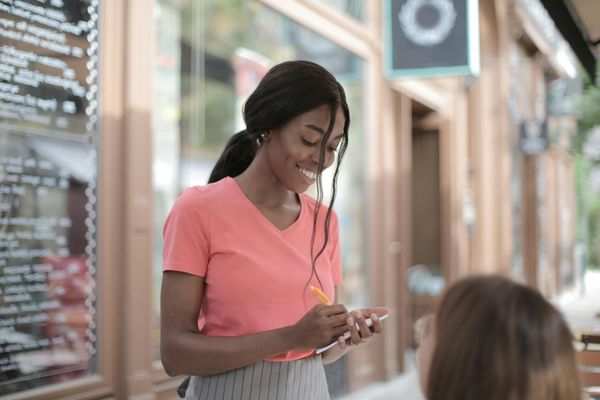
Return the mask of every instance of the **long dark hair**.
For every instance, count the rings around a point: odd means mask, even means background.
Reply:
[[[244,104],[243,113],[246,129],[239,132],[230,138],[210,175],[209,183],[218,181],[225,177],[234,177],[240,174],[250,165],[256,154],[261,142],[260,135],[270,130],[279,128],[297,116],[324,105],[330,106],[330,119],[328,128],[322,139],[320,148],[319,165],[323,165],[327,149],[327,143],[333,128],[338,108],[344,113],[345,121],[341,142],[338,148],[336,165],[333,178],[331,200],[327,209],[324,226],[324,242],[315,254],[314,250],[317,221],[323,198],[321,174],[317,177],[317,194],[316,205],[313,217],[313,229],[311,239],[311,254],[312,270],[308,283],[315,274],[322,288],[322,285],[316,270],[316,260],[324,251],[328,242],[331,213],[336,195],[339,166],[348,144],[348,130],[350,122],[350,116],[344,89],[331,73],[321,66],[309,61],[286,61],[271,68]]]
[[[450,287],[441,299],[435,322],[435,347],[427,384],[427,400],[473,400],[477,399],[498,400],[512,399],[517,400],[578,400],[581,396],[575,355],[570,332],[562,315],[538,292],[528,287],[497,276],[477,276],[463,279]]]

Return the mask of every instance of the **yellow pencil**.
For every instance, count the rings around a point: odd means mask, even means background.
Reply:
[[[312,285],[310,287],[311,292],[324,304],[327,305],[331,305],[331,303],[326,295],[323,291],[316,287]]]

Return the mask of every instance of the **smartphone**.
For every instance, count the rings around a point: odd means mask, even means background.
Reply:
[[[316,355],[320,354],[336,345],[338,340],[334,340],[333,342],[325,346],[316,349]],[[368,327],[371,327],[373,324],[371,318],[366,318],[365,322]],[[379,317],[379,321],[385,320],[388,316],[390,314],[385,314]],[[349,339],[351,335],[349,331],[345,333],[344,332],[344,337],[346,340]],[[357,329],[359,328],[358,324],[355,324]]]

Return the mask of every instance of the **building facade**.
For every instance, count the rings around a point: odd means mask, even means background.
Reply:
[[[310,59],[327,67],[346,88],[352,117],[349,145],[340,174],[336,209],[339,214],[345,284],[341,300],[350,308],[382,304],[393,309],[383,334],[326,369],[333,397],[400,374],[413,348],[412,324],[418,317],[432,311],[440,291],[450,282],[472,273],[504,273],[526,282],[552,297],[576,285],[574,175],[569,141],[576,128],[576,117],[560,89],[581,80],[578,55],[554,25],[543,3],[536,0],[501,0],[463,1],[476,27],[478,71],[446,74],[389,76],[385,27],[397,22],[385,2],[350,0],[109,0],[0,2],[0,173],[0,333],[0,397],[15,399],[174,399],[181,378],[169,378],[162,369],[158,353],[162,223],[175,198],[187,186],[205,184],[213,164],[230,135],[243,128],[241,104],[271,65],[289,59]]]

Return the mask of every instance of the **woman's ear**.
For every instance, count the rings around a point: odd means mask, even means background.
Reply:
[[[261,133],[260,138],[261,138],[261,142],[268,142],[270,140],[271,136],[271,134],[269,130],[268,131]]]

